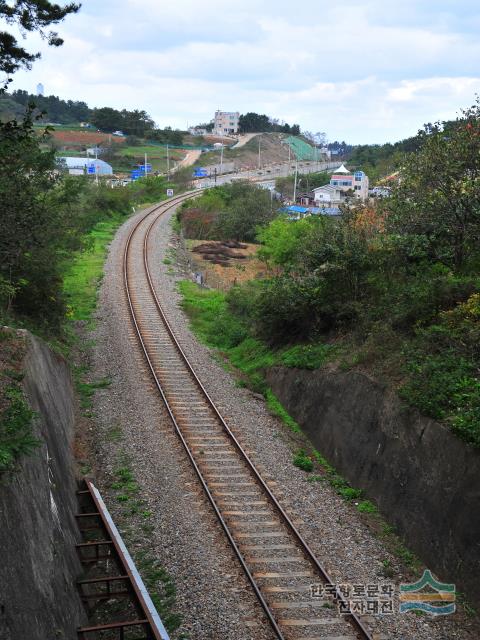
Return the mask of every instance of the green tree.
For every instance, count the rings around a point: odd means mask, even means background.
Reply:
[[[122,115],[118,110],[108,107],[94,109],[91,118],[91,122],[99,129],[105,132],[109,132],[110,133],[117,130],[121,130],[124,122]]]
[[[316,172],[309,174],[303,174],[297,177],[297,194],[305,191],[307,192],[321,186],[328,184],[330,180],[330,175],[326,172]],[[293,199],[294,190],[295,176],[290,176],[277,178],[275,183],[277,191],[284,197],[289,199]]]
[[[310,217],[299,220],[294,223],[283,216],[279,216],[258,232],[257,239],[262,245],[258,252],[258,257],[267,263],[267,265],[280,267],[286,271],[297,270],[301,267],[299,259],[303,248],[314,232],[315,225],[319,224],[323,224],[323,219]]]
[[[290,125],[286,123],[281,125],[278,120],[273,119],[263,113],[262,115],[252,112],[247,112],[249,113],[240,115],[239,122],[239,131],[243,133],[252,132],[280,132],[289,133],[293,135],[300,135],[300,128],[298,124]]]
[[[122,110],[121,114],[122,122],[120,128],[125,134],[143,137],[152,130],[155,124],[152,118],[143,110],[134,110],[132,111]]]
[[[394,190],[391,198],[385,202],[388,230],[399,236],[399,242],[411,258],[416,250],[420,252],[417,257],[438,261],[457,270],[463,270],[472,259],[476,260],[480,238],[480,107],[478,102],[453,123],[428,125],[420,135],[422,141],[420,151],[405,157],[401,174],[402,180]]]
[[[49,26],[61,22],[66,16],[79,10],[80,5],[75,3],[69,3],[63,6],[52,3],[47,0],[15,0],[11,2],[0,0],[0,17],[9,25],[18,26],[22,32],[37,32],[48,41],[49,46],[61,46],[63,41],[56,32],[44,30]],[[30,68],[33,61],[40,57],[40,53],[30,53],[20,45],[14,35],[6,31],[0,31],[0,71],[9,76],[22,67]]]
[[[232,239],[253,242],[256,236],[257,228],[267,224],[277,215],[273,206],[270,192],[247,183],[238,182],[231,185],[228,191],[228,206],[219,214],[216,225],[220,237],[224,239]]]
[[[174,130],[170,127],[166,127],[163,129],[155,129],[149,132],[149,138],[150,138],[163,144],[181,145],[183,142],[183,133],[179,130]]]

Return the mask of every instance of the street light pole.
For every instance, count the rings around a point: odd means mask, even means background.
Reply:
[[[294,194],[293,196],[294,204],[296,204],[296,197],[297,185],[298,167],[298,161],[297,159],[295,167],[294,186]]]

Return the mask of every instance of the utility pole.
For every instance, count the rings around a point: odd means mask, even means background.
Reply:
[[[98,142],[95,147],[95,180],[97,187],[99,182],[98,177]]]
[[[221,150],[220,167],[220,175],[224,174],[223,173],[223,152],[224,146],[222,141],[221,146]]]
[[[148,173],[147,170],[147,153],[145,153],[144,166],[144,170],[145,176],[146,178]]]
[[[295,167],[294,184],[294,194],[293,196],[294,204],[296,204],[296,197],[297,185],[298,167],[298,161],[297,159]]]
[[[167,141],[167,181],[169,181],[170,175],[170,171],[169,154],[169,145]]]
[[[259,135],[258,153],[258,168],[260,171],[261,167],[261,138]]]

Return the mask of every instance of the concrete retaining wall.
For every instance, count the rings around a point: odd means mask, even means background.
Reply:
[[[82,571],[76,555],[77,530],[74,514],[76,510],[76,486],[73,469],[74,400],[70,373],[65,361],[54,353],[41,341],[27,334],[28,348],[23,367],[25,375],[23,385],[30,405],[38,414],[35,426],[35,435],[43,442],[32,455],[23,457],[17,470],[2,479],[0,486],[0,640],[52,640],[56,638],[77,640],[76,627],[86,621],[82,605],[78,596],[75,581]]]
[[[299,423],[314,445],[354,486],[365,490],[366,494],[377,502],[380,510],[404,537],[407,544],[443,581],[455,583],[473,602],[480,603],[480,452],[469,447],[440,424],[404,407],[396,395],[361,373],[320,370],[310,371],[277,367],[268,372],[268,381],[271,388],[294,419]]]

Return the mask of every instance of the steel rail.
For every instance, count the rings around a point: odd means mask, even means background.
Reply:
[[[279,639],[285,639],[267,604],[223,518],[183,435],[169,404],[150,358],[137,321],[128,285],[128,274],[127,261],[131,240],[135,232],[142,222],[149,216],[164,208],[153,220],[148,227],[143,244],[143,259],[149,287],[157,309],[168,333],[190,374],[201,391],[208,404],[218,419],[223,429],[231,440],[257,482],[262,488],[270,501],[300,545],[301,550],[327,584],[333,584],[332,580],[328,573],[318,560],[311,549],[263,479],[252,461],[228,426],[218,409],[191,365],[184,351],[179,343],[163,310],[153,284],[148,261],[148,241],[150,233],[159,218],[169,210],[177,206],[181,201],[194,197],[201,190],[197,191],[163,204],[141,218],[131,231],[128,237],[124,253],[124,280],[130,312],[140,343],[156,385],[160,393],[174,426],[221,524],[270,622]],[[370,632],[355,613],[343,615],[361,635],[364,640],[372,640]],[[340,590],[336,589],[335,598],[341,602],[348,611],[346,600]]]
[[[123,630],[128,627],[142,626],[147,630],[147,638],[154,640],[169,640],[169,635],[156,609],[126,546],[119,533],[99,491],[91,481],[85,480],[87,490],[79,492],[89,498],[97,510],[96,512],[85,512],[77,515],[84,517],[94,517],[98,519],[99,528],[107,536],[109,540],[98,540],[76,544],[77,550],[97,547],[96,555],[91,560],[96,563],[100,561],[113,559],[122,575],[108,575],[80,580],[77,583],[81,591],[81,596],[84,601],[93,600],[99,601],[128,596],[134,605],[138,614],[142,618],[107,623],[106,624],[82,626],[77,629],[78,638],[86,638],[87,634],[97,633],[107,630],[118,630],[123,639]],[[107,586],[107,591],[87,594],[83,593],[83,586],[90,585],[100,585],[104,582]],[[127,582],[127,588],[122,591],[110,591],[110,583],[122,581]],[[105,555],[98,555],[98,545],[107,545],[111,547],[112,553]]]
[[[131,239],[137,228],[141,224],[145,218],[153,212],[150,212],[139,220],[138,224],[133,228],[127,240],[124,255],[124,280],[126,287],[126,292],[132,320],[134,325],[143,351],[154,380],[176,431],[205,492],[210,503],[245,573],[252,586],[257,597],[276,635],[279,640],[285,640],[284,636],[279,627],[268,606],[235,541],[225,520],[222,515],[197,463],[193,456],[189,447],[184,437],[169,403],[165,395],[161,384],[149,355],[140,330],[135,313],[128,285],[128,276],[127,267],[128,251]],[[166,210],[177,206],[178,202],[173,203]]]

